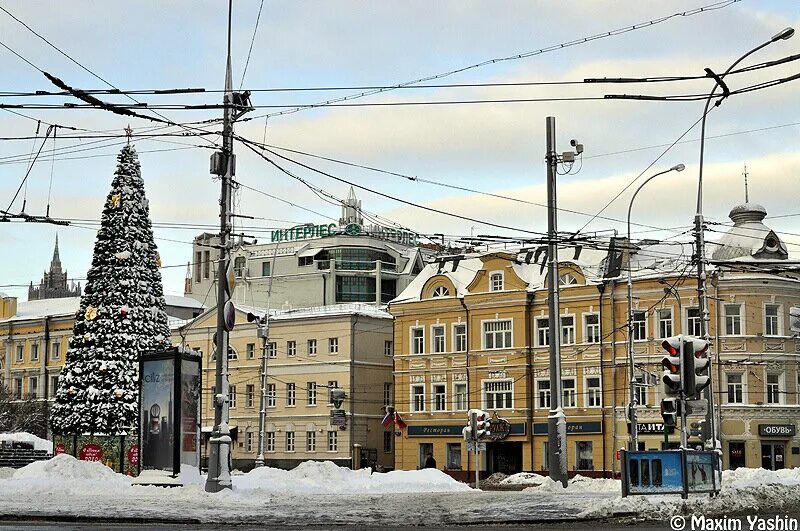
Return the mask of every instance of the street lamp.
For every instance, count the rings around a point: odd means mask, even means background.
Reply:
[[[627,214],[627,236],[628,256],[627,279],[627,294],[628,312],[627,327],[628,333],[627,344],[627,348],[629,371],[629,392],[630,405],[629,409],[630,433],[629,451],[636,451],[638,448],[638,440],[637,417],[636,411],[638,404],[635,389],[635,380],[633,338],[632,278],[631,253],[632,248],[631,241],[631,225],[630,221],[632,205],[637,195],[642,188],[653,179],[658,176],[674,171],[679,172],[685,169],[684,164],[678,164],[670,168],[655,174],[646,179],[636,190],[631,198]]]
[[[721,75],[717,75],[709,67],[705,69],[707,75],[715,80],[715,85],[707,97],[702,118],[701,128],[699,170],[697,200],[694,231],[695,239],[695,249],[697,262],[698,306],[700,317],[700,334],[702,338],[708,340],[708,330],[709,316],[705,283],[706,279],[705,259],[704,224],[702,205],[703,201],[703,179],[706,120],[711,102],[718,87],[722,87],[721,97],[715,102],[715,106],[721,105],[722,101],[731,94],[723,79],[737,65],[746,58],[757,51],[775,42],[791,38],[795,32],[793,28],[788,27],[773,36],[767,41],[755,47],[743,55],[728,67]],[[716,450],[718,442],[717,429],[713,417],[714,402],[713,384],[706,388],[705,396],[709,404],[705,427],[711,431],[710,435],[714,437],[713,445]],[[706,442],[710,438],[707,430],[703,435]]]

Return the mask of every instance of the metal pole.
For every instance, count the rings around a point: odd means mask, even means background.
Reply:
[[[479,456],[480,452],[477,449],[477,445],[478,443],[476,439],[475,446],[476,450],[475,451],[475,472],[476,476],[475,487],[476,490],[480,489],[480,477],[479,460]]]
[[[638,428],[637,417],[638,399],[636,393],[635,360],[633,345],[633,321],[632,290],[632,271],[631,256],[633,248],[631,241],[631,212],[633,203],[640,190],[655,177],[673,171],[681,171],[686,167],[682,164],[678,164],[667,170],[655,174],[646,179],[636,190],[630,200],[627,215],[627,246],[628,250],[627,273],[627,303],[628,307],[627,324],[627,349],[629,380],[629,418],[630,428],[629,451],[634,452],[638,450]]]
[[[216,381],[216,394],[213,398],[215,411],[214,426],[210,440],[208,477],[205,486],[206,492],[215,492],[232,488],[230,464],[230,452],[231,440],[228,422],[229,418],[228,347],[228,333],[225,327],[224,306],[228,299],[227,286],[228,242],[231,232],[231,204],[233,168],[233,126],[231,56],[231,34],[232,0],[229,0],[227,57],[224,100],[223,145],[222,149],[225,167],[224,173],[221,177],[219,260],[217,282]]]
[[[560,323],[558,274],[557,215],[556,168],[558,161],[556,150],[555,129],[555,117],[546,117],[546,149],[548,212],[548,291],[549,325],[549,364],[551,395],[551,407],[548,418],[548,442],[549,454],[548,458],[550,477],[555,481],[559,481],[566,488],[568,477],[567,473],[566,418],[562,406],[562,392],[560,350]]]
[[[258,453],[254,463],[255,468],[265,466],[265,439],[266,401],[267,375],[268,354],[267,350],[269,330],[269,305],[268,305],[267,313],[264,318],[263,328],[259,327],[259,333],[262,337],[262,359],[260,379],[260,383],[261,387],[260,392],[259,429]],[[274,261],[272,266],[274,268]]]

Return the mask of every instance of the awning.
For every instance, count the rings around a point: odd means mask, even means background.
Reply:
[[[317,248],[311,248],[313,249],[308,249],[300,251],[297,254],[298,257],[312,257],[317,255],[323,249]]]

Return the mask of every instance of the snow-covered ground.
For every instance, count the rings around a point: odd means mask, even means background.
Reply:
[[[565,488],[546,477],[530,474],[518,474],[504,479],[505,485],[532,485],[519,492],[495,491],[476,491],[437,470],[399,471],[374,475],[368,470],[354,471],[336,466],[329,462],[307,462],[291,471],[263,468],[233,477],[233,490],[212,494],[203,490],[204,477],[191,468],[180,477],[185,486],[172,488],[134,485],[131,478],[115,473],[100,463],[79,461],[68,455],[60,455],[50,460],[33,463],[9,475],[0,473],[0,518],[32,516],[142,519],[209,524],[213,523],[291,525],[382,524],[393,525],[522,522],[579,518],[600,518],[631,514],[661,520],[679,512],[686,514],[779,511],[791,506],[800,507],[800,470],[769,471],[745,469],[724,473],[722,494],[716,498],[698,494],[683,502],[678,496],[640,496],[621,499],[619,481],[576,477]]]

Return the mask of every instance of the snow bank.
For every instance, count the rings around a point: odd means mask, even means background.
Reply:
[[[67,454],[61,454],[48,460],[37,461],[17,470],[14,474],[13,479],[18,480],[44,480],[48,481],[71,480],[114,480],[125,477],[99,462],[81,461]]]
[[[32,444],[35,450],[44,450],[49,453],[53,453],[53,442],[40,438],[35,435],[25,432],[15,432],[13,433],[0,433],[0,443],[10,444],[13,442],[22,442]]]
[[[530,486],[538,486],[545,482],[546,477],[535,473],[522,472],[507,477],[498,482],[499,485],[504,486],[515,486],[519,485]]]
[[[387,473],[372,473],[369,469],[353,470],[339,466],[329,461],[306,461],[290,471],[268,467],[257,468],[241,476],[232,477],[234,490],[259,490],[276,493],[315,494],[327,494],[346,493],[350,494],[383,493],[450,492],[471,490],[469,486],[458,482],[439,470],[427,469],[412,471],[395,471]]]
[[[620,481],[615,479],[593,478],[589,478],[581,475],[577,475],[569,480],[566,488],[559,482],[553,480],[549,477],[538,476],[542,479],[536,483],[532,478],[531,482],[536,484],[523,490],[526,492],[535,492],[555,494],[575,494],[579,493],[588,494],[593,493],[597,494],[620,493],[621,489]]]

